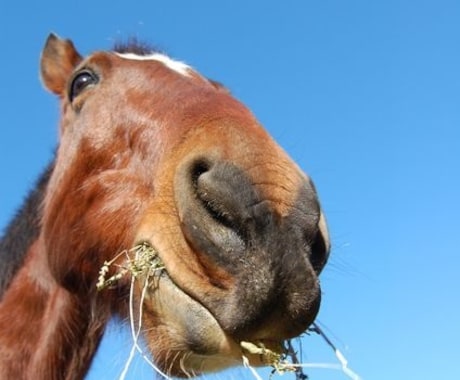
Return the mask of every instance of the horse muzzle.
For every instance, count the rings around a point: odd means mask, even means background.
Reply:
[[[292,197],[290,211],[283,216],[277,209],[277,202],[267,194],[262,194],[248,174],[234,164],[225,161],[196,158],[187,162],[178,172],[175,185],[177,206],[183,235],[202,266],[211,283],[219,290],[218,296],[202,297],[198,294],[189,293],[206,307],[218,321],[223,330],[237,339],[285,339],[299,335],[312,323],[319,309],[320,289],[317,275],[326,262],[328,252],[327,233],[315,191],[309,180],[305,179]]]
[[[280,347],[283,341],[301,335],[314,320],[319,310],[321,293],[318,276],[327,259],[329,246],[326,224],[318,202],[316,192],[310,180],[303,176],[294,192],[283,190],[283,184],[273,181],[263,182],[237,164],[207,155],[189,157],[179,165],[173,180],[173,191],[176,213],[158,212],[161,217],[177,218],[168,230],[173,231],[167,240],[161,240],[167,224],[163,220],[161,233],[151,233],[149,238],[165,265],[165,271],[151,282],[146,301],[147,319],[147,340],[158,364],[169,373],[179,376],[213,371],[241,363],[241,341],[261,342],[267,347]],[[264,365],[257,356],[250,361],[254,365]],[[160,347],[175,347],[166,352]],[[284,194],[283,200],[272,194]],[[168,245],[175,238],[175,245]]]

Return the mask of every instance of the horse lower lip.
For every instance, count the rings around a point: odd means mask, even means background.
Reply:
[[[163,314],[162,319],[172,321],[176,329],[183,332],[186,336],[193,335],[199,335],[194,339],[199,339],[212,340],[206,345],[219,346],[221,341],[228,338],[211,312],[198,301],[191,297],[179,287],[169,275],[164,271],[157,273],[150,287],[147,297],[151,307],[155,312]],[[171,318],[165,318],[166,315]]]
[[[265,366],[272,363],[270,354],[283,354],[283,344],[281,340],[266,338],[248,340],[249,346],[256,349],[253,353],[244,348],[244,342],[229,335],[223,330],[211,312],[198,301],[189,296],[178,286],[174,282],[168,274],[163,272],[155,279],[156,283],[154,290],[147,296],[148,308],[162,315],[162,322],[166,328],[172,332],[168,339],[172,339],[177,350],[183,352],[176,355],[183,355],[182,367],[178,368],[172,368],[166,363],[165,370],[172,371],[171,374],[182,376],[188,373],[195,373],[212,372],[224,368],[242,364],[242,354],[251,366]],[[153,342],[151,348],[154,349],[156,335],[150,340],[147,332],[147,340]]]
[[[266,347],[278,352],[283,340],[267,336],[251,338],[249,337],[233,337],[224,331],[217,318],[202,303],[190,296],[180,288],[168,274],[165,270],[156,270],[154,276],[152,294],[148,297],[151,299],[155,297],[155,292],[163,292],[159,300],[155,301],[157,305],[161,305],[162,309],[167,308],[175,315],[177,322],[184,324],[190,339],[195,341],[202,339],[208,340],[211,337],[217,338],[211,345],[216,347],[221,345],[223,340],[227,341],[230,340],[235,344],[239,345],[241,341],[250,340],[251,342],[260,343]],[[206,342],[206,346],[210,346],[210,342]],[[192,339],[189,335],[195,335]]]

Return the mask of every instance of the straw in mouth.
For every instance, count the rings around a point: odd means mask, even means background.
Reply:
[[[128,274],[135,278],[146,275],[149,276],[158,270],[164,271],[165,267],[156,250],[150,244],[143,242],[130,249],[122,251],[109,261],[105,261],[99,272],[98,281],[96,285],[98,292],[114,285],[122,278]],[[125,256],[125,260],[123,265],[114,263],[122,256]],[[116,268],[116,272],[108,278],[106,278],[111,267]]]

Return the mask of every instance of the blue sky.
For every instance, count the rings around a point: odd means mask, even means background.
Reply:
[[[458,343],[460,339],[459,217],[460,213],[460,4],[455,1],[365,1],[361,0],[265,1],[58,1],[25,2],[8,0],[0,4],[1,83],[0,88],[0,173],[3,179],[0,191],[0,225],[3,229],[51,155],[57,139],[58,102],[42,89],[38,77],[38,58],[49,31],[71,38],[82,53],[110,47],[115,40],[133,35],[152,42],[203,73],[226,84],[238,98],[249,106],[269,131],[315,181],[328,219],[333,243],[332,257],[322,277],[323,301],[319,319],[362,379],[460,379]],[[87,379],[116,379],[130,350],[128,334],[112,324]],[[335,362],[334,356],[319,338],[303,338],[304,360],[311,362]],[[346,379],[342,373],[324,369],[307,371],[311,380]],[[132,367],[131,379],[153,378],[152,372],[138,360]],[[233,371],[219,378],[253,378],[246,370]]]

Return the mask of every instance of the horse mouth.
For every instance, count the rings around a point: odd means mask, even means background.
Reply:
[[[143,302],[143,310],[144,336],[154,358],[156,365],[169,376],[188,377],[216,371],[246,363],[255,366],[269,365],[265,357],[258,352],[252,352],[246,348],[244,340],[238,339],[225,332],[214,315],[202,303],[185,292],[169,275],[165,269],[156,269],[146,281],[147,286]],[[256,344],[268,349],[273,353],[282,354],[283,341],[265,338],[251,340],[252,347]]]

